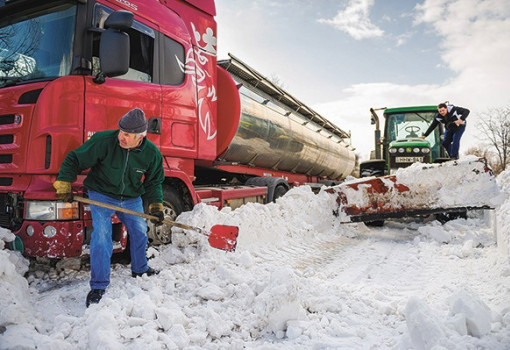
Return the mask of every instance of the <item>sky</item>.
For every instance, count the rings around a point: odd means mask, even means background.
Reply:
[[[192,211],[181,214],[178,221],[189,225],[206,228],[216,224],[238,225],[240,229],[237,250],[233,252],[224,252],[209,245],[206,237],[195,232],[175,229],[172,244],[148,248],[149,265],[162,271],[159,275],[132,279],[129,265],[113,264],[111,283],[100,303],[85,307],[85,298],[89,290],[90,267],[72,259],[65,259],[52,266],[40,261],[32,265],[18,253],[4,248],[15,236],[7,229],[0,229],[0,350],[29,349],[73,350],[136,350],[141,349],[224,350],[258,349],[263,350],[464,350],[468,349],[505,350],[510,349],[510,199],[510,171],[502,172],[496,180],[483,171],[478,176],[453,189],[443,182],[445,170],[458,175],[479,165],[471,159],[463,158],[455,165],[447,163],[432,165],[426,180],[421,185],[432,187],[428,194],[438,196],[429,205],[448,202],[452,196],[466,204],[500,198],[496,210],[470,212],[468,218],[450,221],[443,225],[432,218],[421,220],[388,221],[382,228],[358,223],[344,224],[332,213],[337,207],[337,195],[322,191],[315,195],[308,186],[296,187],[272,204],[249,203],[235,210],[199,204]],[[396,173],[398,181],[406,184],[425,173],[417,164]],[[362,203],[346,192],[351,203]],[[345,189],[347,182],[336,189]]]
[[[269,78],[277,78],[288,92],[343,129],[352,133],[352,144],[362,159],[367,159],[373,147],[373,128],[370,124],[369,108],[396,107],[416,105],[434,105],[446,101],[471,110],[467,129],[461,143],[461,154],[470,147],[481,144],[483,136],[477,127],[477,118],[489,109],[506,107],[510,105],[510,40],[510,2],[497,0],[434,0],[414,1],[370,0],[295,0],[291,1],[255,0],[217,0],[218,46],[218,59],[227,59],[229,52]]]

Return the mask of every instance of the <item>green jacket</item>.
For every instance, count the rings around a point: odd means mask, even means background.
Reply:
[[[73,182],[82,171],[91,168],[84,181],[85,188],[118,199],[131,199],[143,196],[147,203],[163,202],[162,184],[165,178],[163,167],[163,158],[157,147],[145,137],[139,146],[130,150],[122,148],[119,144],[118,139],[119,130],[109,130],[96,133],[82,145],[68,154],[61,166],[58,176],[58,180]]]

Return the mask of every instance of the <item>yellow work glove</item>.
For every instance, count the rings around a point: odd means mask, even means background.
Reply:
[[[73,200],[73,196],[71,187],[71,183],[66,181],[56,180],[53,184],[53,186],[56,190],[56,197],[60,200],[64,201],[65,202],[72,202]]]
[[[164,211],[163,204],[161,203],[153,203],[149,205],[149,212],[151,216],[154,216],[158,218],[156,219],[157,218],[151,219],[149,220],[156,225],[161,225],[164,219],[165,219],[163,209]]]

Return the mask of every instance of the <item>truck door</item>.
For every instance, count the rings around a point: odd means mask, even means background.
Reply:
[[[118,120],[128,111],[137,107],[143,110],[149,122],[147,137],[158,146],[160,145],[160,135],[156,124],[161,117],[161,86],[155,82],[159,73],[155,65],[157,27],[150,27],[135,20],[132,27],[126,32],[129,36],[130,46],[130,61],[129,70],[126,74],[113,78],[106,78],[104,83],[94,82],[94,77],[100,72],[99,51],[100,33],[94,34],[92,54],[93,72],[93,77],[87,77],[85,85],[85,129],[84,141],[91,137],[94,132],[110,129],[117,129]],[[103,28],[104,22],[112,10],[100,4],[96,4],[93,21],[93,27]]]
[[[175,36],[169,33],[162,34],[159,41],[160,47],[160,80],[162,88],[162,124],[161,153],[174,157],[193,159],[197,158],[198,136],[197,131],[198,127],[196,89],[194,81],[194,65],[189,65],[188,56],[193,54],[190,38],[185,35]],[[174,18],[174,26],[183,21]],[[185,33],[186,28],[182,22],[181,33]]]

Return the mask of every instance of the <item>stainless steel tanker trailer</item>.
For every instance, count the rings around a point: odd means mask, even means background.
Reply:
[[[338,184],[355,169],[355,152],[350,143],[350,133],[344,131],[234,56],[230,55],[230,59],[218,61],[218,66],[224,69],[234,80],[240,96],[240,111],[239,120],[227,120],[218,109],[218,130],[222,129],[226,135],[225,129],[235,126],[235,133],[231,142],[218,152],[219,156],[212,162],[198,162],[196,185],[216,183],[236,183],[242,185],[264,186],[268,188],[266,202],[270,202],[281,196],[293,186],[306,184],[316,187]],[[220,90],[218,101],[225,103]]]

